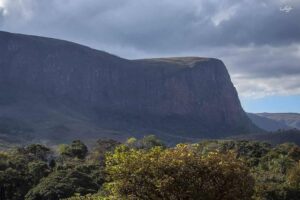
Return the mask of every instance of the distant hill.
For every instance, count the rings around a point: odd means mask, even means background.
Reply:
[[[286,123],[283,121],[278,121],[271,118],[266,117],[262,115],[253,113],[247,113],[248,116],[252,121],[255,125],[264,130],[269,131],[276,131],[281,129],[286,130],[294,128],[292,127],[291,127]]]
[[[238,96],[223,62],[218,59],[195,57],[146,59],[142,60],[127,60],[108,53],[70,42],[48,38],[0,32],[0,119],[9,119],[12,123],[18,122],[18,133],[5,129],[0,130],[0,134],[20,137],[24,135],[22,131],[26,128],[26,135],[30,135],[31,139],[42,139],[61,142],[75,138],[86,139],[90,138],[109,137],[117,139],[123,139],[131,135],[140,136],[146,134],[153,133],[166,140],[190,138],[217,138],[231,135],[251,133],[260,131],[249,119],[241,106]]]
[[[299,125],[300,119],[300,114],[294,113],[247,113],[248,117],[252,120],[252,122],[260,128],[270,132],[266,133],[255,134],[243,135],[233,137],[234,139],[243,140],[249,140],[262,141],[267,142],[273,144],[279,144],[288,142],[293,143],[300,145],[300,129]]]
[[[257,115],[263,117],[276,121],[277,123],[284,124],[289,127],[299,129],[300,131],[300,114],[298,113],[257,113]]]

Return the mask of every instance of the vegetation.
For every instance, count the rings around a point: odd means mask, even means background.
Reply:
[[[112,153],[107,156],[106,169],[109,177],[109,181],[106,185],[107,190],[111,193],[113,199],[173,199],[181,199],[226,200],[250,199],[253,193],[254,181],[249,172],[249,169],[240,160],[236,159],[233,154],[220,154],[216,152],[210,152],[207,156],[203,156],[187,145],[178,145],[177,147],[165,150],[160,147],[153,148],[149,150],[140,150],[130,149],[125,146],[120,146]]]
[[[275,146],[265,143],[245,141],[205,141],[194,144],[179,144],[174,147],[167,147],[153,135],[140,139],[131,138],[123,144],[113,140],[99,140],[89,151],[86,145],[78,140],[68,145],[61,145],[55,150],[39,144],[33,144],[26,147],[12,149],[0,152],[0,195],[1,199],[18,200],[22,199],[31,200],[54,200],[59,199],[80,200],[99,200],[114,199],[143,200],[152,199],[175,200],[180,199],[219,200],[277,200],[288,200],[299,199],[300,193],[300,147],[294,144],[287,143]]]

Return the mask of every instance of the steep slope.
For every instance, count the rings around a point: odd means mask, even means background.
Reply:
[[[46,130],[57,127],[65,127],[61,129],[57,129],[56,134],[63,138],[66,134],[72,137],[109,136],[112,130],[120,135],[154,133],[158,134],[163,137],[184,137],[189,138],[218,137],[259,131],[248,118],[240,104],[237,93],[231,82],[230,77],[223,63],[217,59],[193,57],[137,60],[126,60],[110,54],[73,43],[59,40],[40,37],[0,32],[0,117],[17,118],[33,125],[33,134],[51,138],[52,133]],[[85,124],[81,127],[90,126],[92,130],[75,133],[74,124]],[[72,127],[68,127],[69,122],[76,120]],[[41,124],[38,128],[36,124]]]
[[[289,126],[285,123],[281,121],[277,121],[273,119],[268,118],[258,114],[252,113],[247,113],[248,116],[255,125],[264,130],[269,131],[275,131],[280,130],[278,129],[285,130],[291,129],[293,128]]]

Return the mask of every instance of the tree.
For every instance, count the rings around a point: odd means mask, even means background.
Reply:
[[[150,149],[154,147],[165,147],[165,146],[162,141],[158,139],[155,135],[149,135],[147,136],[142,137],[144,138],[137,140],[139,139],[133,138],[135,137],[130,138],[126,141],[126,145],[131,148],[142,149]]]
[[[124,198],[133,199],[160,199],[171,200],[182,199],[215,200],[237,200],[241,199],[245,200],[250,199],[253,193],[254,181],[248,169],[243,162],[235,158],[235,155],[229,154],[210,153],[206,156],[200,155],[189,146],[185,145],[179,145],[175,148],[169,149],[164,149],[161,147],[155,147],[148,150],[141,150],[131,149],[125,146],[117,147],[114,153],[108,155],[106,163],[106,169],[109,176],[109,183],[105,186],[108,192],[113,198],[120,199]]]
[[[25,152],[29,155],[34,157],[39,160],[47,161],[48,159],[48,158],[52,152],[51,151],[49,148],[39,144],[32,144],[30,145],[25,148]]]
[[[100,164],[102,167],[104,164],[105,156],[107,152],[110,152],[114,150],[117,146],[121,144],[120,142],[110,139],[107,140],[103,139],[99,139],[96,144],[93,148],[88,158],[93,161]]]
[[[11,150],[6,153],[0,153],[0,184],[2,192],[6,199],[15,200],[24,199],[25,194],[33,187],[38,183],[41,178],[47,175],[50,171],[48,167],[47,162],[43,161],[44,157],[39,155],[44,155],[44,151],[40,153],[36,151],[35,145],[30,145],[29,147],[23,148],[19,148]],[[41,149],[46,149],[41,146],[40,145]]]
[[[150,149],[154,147],[165,147],[165,146],[162,142],[162,141],[158,139],[155,135],[147,135],[149,136],[145,136],[140,142],[141,144],[141,148],[146,149]]]
[[[92,179],[90,176],[81,172],[74,170],[62,170],[51,173],[48,177],[42,179],[40,183],[35,187],[28,192],[25,197],[26,200],[56,200],[73,196],[76,193],[83,195],[97,192],[98,186]]]
[[[37,162],[32,162],[28,164],[28,173],[30,174],[31,180],[33,183],[33,185],[35,185],[39,183],[40,179],[47,176],[50,172],[50,170],[46,162],[40,161],[35,161]]]
[[[79,140],[75,140],[69,145],[60,145],[59,150],[59,151],[61,155],[69,157],[74,158],[84,159],[86,156],[88,152],[88,148],[87,147],[83,142]]]
[[[11,168],[7,168],[6,170],[2,171],[0,171],[0,186],[2,187],[3,193],[6,199],[15,200],[25,199],[24,198],[24,196],[27,192],[32,186],[31,181],[28,175],[27,174],[23,174],[23,170],[21,171]]]
[[[294,188],[298,189],[300,192],[300,161],[299,161],[296,166],[289,171],[287,180],[289,185]]]

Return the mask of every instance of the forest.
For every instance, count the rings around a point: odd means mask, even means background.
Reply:
[[[242,140],[238,141],[228,140],[209,140],[191,144],[178,144],[174,146],[167,146],[152,134],[141,139],[129,138],[126,142],[122,143],[109,139],[99,139],[93,147],[88,147],[81,140],[76,140],[71,143],[48,147],[40,144],[33,144],[23,147],[11,148],[0,152],[0,199],[15,200],[25,199],[30,200],[54,200],[58,199],[79,200],[113,200],[117,199],[132,200],[154,200],[158,199],[169,200],[198,199],[203,200],[272,200],[299,199],[300,193],[300,147],[295,144],[289,143],[273,145],[267,143]]]

